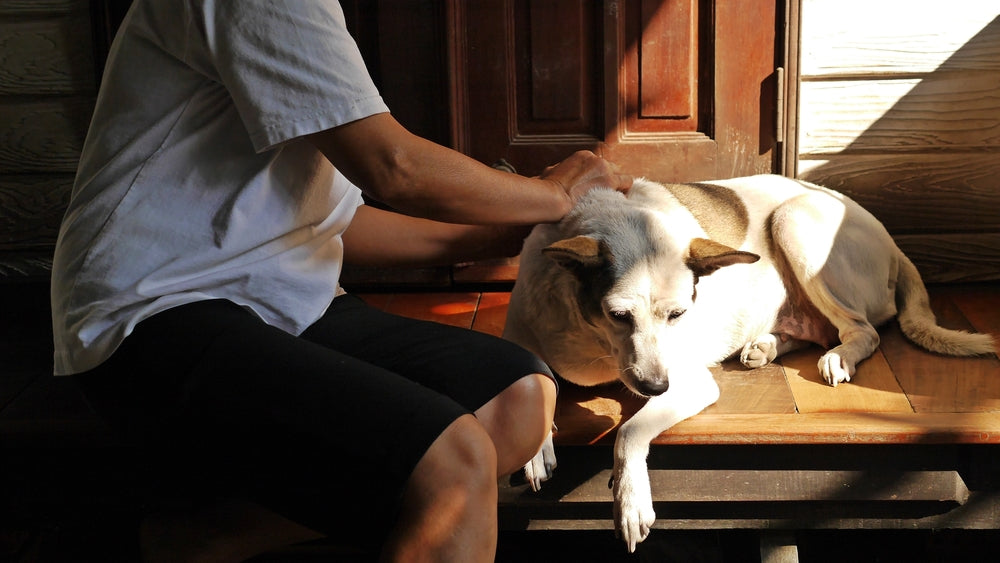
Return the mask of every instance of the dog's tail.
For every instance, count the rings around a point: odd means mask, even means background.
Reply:
[[[899,252],[899,273],[896,291],[896,298],[899,311],[897,318],[902,331],[911,341],[928,350],[939,353],[956,356],[973,356],[997,352],[992,335],[946,329],[939,326],[931,309],[927,291],[915,266],[907,257]]]

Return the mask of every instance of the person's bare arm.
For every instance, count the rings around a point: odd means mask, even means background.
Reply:
[[[587,151],[579,152],[547,170],[539,178],[530,178],[493,169],[460,153],[411,134],[388,113],[381,113],[312,135],[310,139],[340,171],[368,195],[406,214],[452,223],[506,225],[526,225],[558,221],[568,212],[576,198],[593,187],[606,187],[624,190],[631,186],[631,177],[618,174],[608,162]]]
[[[416,267],[453,264],[459,262],[491,258],[514,256],[520,252],[523,240],[530,231],[530,227],[518,226],[464,225],[445,223],[413,217],[364,205],[359,207],[350,225],[343,235],[345,263],[363,266],[407,266]]]

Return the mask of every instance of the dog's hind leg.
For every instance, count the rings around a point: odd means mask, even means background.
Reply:
[[[772,216],[771,232],[776,249],[783,257],[806,298],[837,330],[840,343],[821,357],[817,367],[823,377],[831,386],[851,379],[858,363],[871,355],[879,344],[879,336],[870,319],[881,322],[891,317],[895,312],[889,280],[894,279],[892,271],[894,264],[883,252],[879,229],[872,229],[849,203],[821,191],[797,197],[781,205]]]

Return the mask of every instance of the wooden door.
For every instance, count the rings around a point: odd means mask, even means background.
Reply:
[[[663,181],[694,181],[782,171],[775,129],[779,87],[777,74],[784,38],[784,0],[341,0],[350,26],[378,86],[397,119],[415,133],[457,149],[487,164],[504,157],[522,174],[533,175],[579,149],[591,149],[619,163],[629,173]],[[359,286],[398,283],[430,285],[509,284],[517,274],[516,259],[406,272],[349,270],[344,277]]]
[[[630,173],[666,181],[700,180],[779,171],[775,108],[778,100],[779,22],[778,0],[452,0],[446,4],[449,61],[451,65],[452,140],[455,147],[486,163],[504,157],[522,173],[533,174],[580,148],[591,149],[621,164]]]

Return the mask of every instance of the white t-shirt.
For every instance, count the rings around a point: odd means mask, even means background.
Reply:
[[[166,309],[198,300],[225,298],[245,307],[270,324],[297,335],[316,320],[339,292],[343,233],[361,202],[361,193],[302,136],[387,111],[346,28],[338,0],[135,0],[113,44],[93,119],[82,153],[72,197],[59,236],[54,261],[52,293],[56,375],[88,371],[105,360],[141,320]]]

